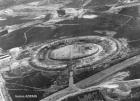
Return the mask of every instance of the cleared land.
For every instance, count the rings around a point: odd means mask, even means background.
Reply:
[[[104,78],[106,78],[111,75],[123,69],[127,68],[127,67],[137,63],[140,62],[140,55],[133,57],[122,62],[111,67],[96,74],[92,76],[77,83],[76,86],[80,88],[85,88],[91,86],[91,85],[100,83],[103,79],[104,81]]]
[[[140,62],[140,55],[136,55],[138,56],[135,56],[122,62],[111,67],[96,74],[92,76],[77,83],[76,86],[80,88],[84,88],[88,87],[92,85],[92,86],[100,83],[106,78],[123,69],[127,68],[127,67],[135,64],[139,62]],[[46,99],[40,100],[43,101],[55,101],[62,97],[66,96],[66,95],[77,91],[75,90],[73,90],[69,88],[67,88],[54,94],[50,96],[45,98]]]

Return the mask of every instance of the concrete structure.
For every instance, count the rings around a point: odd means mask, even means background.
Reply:
[[[66,69],[67,65],[67,63],[63,61],[66,61],[77,60],[77,62],[75,68],[79,68],[84,66],[88,66],[93,64],[98,61],[107,58],[108,56],[116,54],[118,50],[119,42],[116,42],[117,40],[107,37],[91,36],[82,36],[80,37],[69,38],[65,39],[59,40],[46,44],[40,48],[40,49],[35,52],[30,63],[33,67],[37,69],[50,70],[57,70]],[[76,44],[76,48],[75,46]]]

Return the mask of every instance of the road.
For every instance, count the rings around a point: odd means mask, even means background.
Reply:
[[[113,66],[98,73],[92,76],[81,81],[76,84],[76,86],[79,88],[83,88],[81,89],[86,88],[94,84],[96,84],[96,85],[100,83],[101,82],[103,82],[101,81],[108,77],[117,72],[128,67],[137,63],[140,62],[140,55],[133,57],[126,60],[120,63]]]
[[[140,2],[136,2],[132,3],[129,3],[118,6],[114,6],[109,9],[108,12],[110,12],[114,11],[118,9],[123,9],[124,8],[136,6],[140,6]]]
[[[104,79],[112,75],[117,72],[126,68],[139,62],[140,62],[140,55],[136,55],[138,56],[135,56],[124,61],[111,67],[100,72],[81,81],[76,84],[76,85],[78,88],[82,88],[83,89],[88,87],[92,85],[93,86],[94,86],[101,83]],[[69,88],[67,88],[56,93],[50,96],[45,98],[42,100],[40,101],[55,101],[69,94],[76,92],[76,90],[72,90],[72,89],[68,87]]]

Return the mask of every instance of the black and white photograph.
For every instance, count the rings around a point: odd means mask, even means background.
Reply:
[[[140,101],[140,0],[0,0],[0,101]]]

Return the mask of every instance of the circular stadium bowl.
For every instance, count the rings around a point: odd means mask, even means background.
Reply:
[[[35,52],[31,59],[30,64],[36,69],[49,71],[47,70],[62,70],[67,68],[67,64],[72,61],[75,62],[75,68],[80,68],[93,65],[94,64],[106,59],[109,57],[110,57],[116,53],[117,53],[118,49],[118,45],[119,47],[117,40],[114,39],[109,37],[91,36],[82,36],[78,37],[74,37],[57,40],[45,44]]]
[[[94,54],[98,52],[99,50],[98,45],[89,43],[85,43],[87,44],[73,44],[65,46],[52,50],[49,54],[50,55],[49,58],[56,60],[71,60],[83,58]]]

